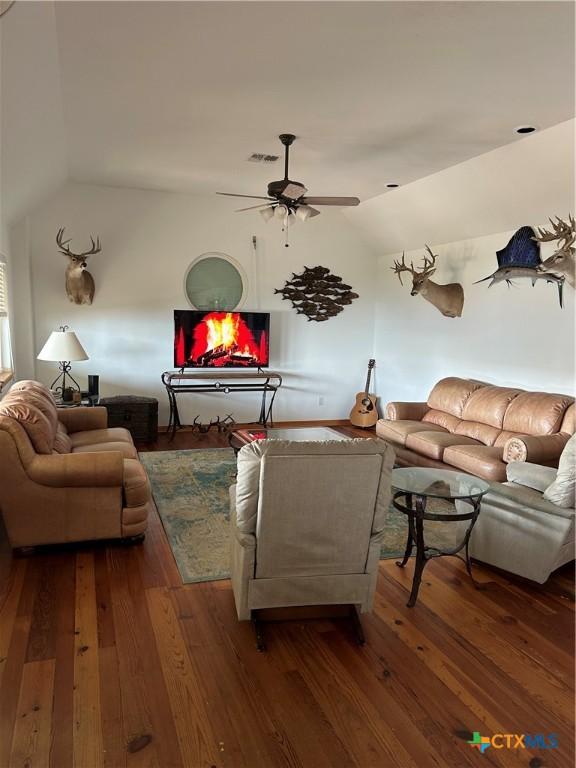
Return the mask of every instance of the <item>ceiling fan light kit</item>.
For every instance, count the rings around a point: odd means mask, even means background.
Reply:
[[[274,213],[275,217],[279,219],[284,220],[287,215],[289,215],[289,209],[285,204],[280,204],[274,208]]]
[[[321,213],[311,205],[329,205],[342,207],[359,205],[360,200],[356,197],[305,197],[307,189],[302,183],[289,179],[288,171],[289,165],[289,148],[297,138],[292,134],[280,134],[279,138],[285,149],[284,176],[282,180],[269,182],[267,189],[268,196],[245,195],[234,193],[217,192],[219,195],[254,199],[261,200],[266,202],[236,210],[242,212],[250,210],[258,210],[266,222],[275,217],[283,221],[283,230],[286,234],[285,246],[288,247],[288,225],[291,217],[304,222]]]
[[[312,207],[304,204],[298,206],[296,210],[296,216],[299,220],[304,221],[320,214],[320,212]]]
[[[259,212],[263,219],[267,222],[272,218],[274,217],[274,211],[273,207],[269,206],[262,208]]]

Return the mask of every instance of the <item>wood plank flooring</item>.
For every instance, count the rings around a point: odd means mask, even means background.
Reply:
[[[445,559],[428,564],[416,608],[406,608],[413,568],[398,569],[392,560],[381,562],[374,613],[362,617],[368,643],[362,648],[355,645],[348,621],[325,619],[267,624],[267,653],[257,653],[251,625],[237,622],[229,581],[182,585],[159,519],[154,515],[144,544],[131,547],[115,544],[51,550],[26,558],[13,558],[0,546],[0,663],[0,768],[47,766],[55,768],[186,767],[193,768],[465,768],[473,766],[573,766],[574,684],[574,610],[573,567],[565,567],[542,588],[477,565],[475,573],[483,588],[475,591],[460,561]],[[557,734],[559,749],[489,749],[482,755],[466,743],[472,733]],[[164,436],[148,450],[225,445],[225,437],[212,431],[205,436],[182,431],[171,445]]]

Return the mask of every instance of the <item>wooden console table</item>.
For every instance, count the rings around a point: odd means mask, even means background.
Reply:
[[[272,371],[229,371],[225,369],[214,369],[210,371],[193,371],[189,372],[175,371],[167,371],[162,374],[161,378],[167,392],[170,408],[170,413],[168,430],[173,438],[177,430],[182,427],[178,409],[177,396],[181,394],[207,392],[229,394],[233,392],[242,392],[253,391],[262,393],[260,413],[258,423],[265,426],[269,423],[273,425],[272,414],[272,409],[277,390],[282,386],[282,377],[280,373]],[[268,393],[270,393],[270,398],[268,403]]]

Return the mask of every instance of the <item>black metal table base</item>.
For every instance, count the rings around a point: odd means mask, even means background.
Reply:
[[[260,410],[257,423],[263,426],[273,426],[272,412],[276,394],[282,383],[282,376],[275,372],[266,373],[259,371],[253,377],[258,381],[247,381],[247,377],[239,378],[232,373],[228,378],[225,372],[219,372],[214,373],[214,381],[207,381],[205,377],[194,380],[193,374],[186,375],[178,372],[166,372],[162,374],[162,381],[166,389],[170,408],[168,430],[172,441],[178,429],[184,426],[181,422],[178,408],[177,395],[189,393],[212,393],[231,394],[235,392],[262,392]]]
[[[416,603],[424,569],[428,561],[436,557],[449,556],[456,556],[464,562],[468,573],[475,587],[479,586],[473,578],[469,553],[469,540],[480,511],[481,497],[470,497],[457,499],[471,505],[473,511],[466,513],[448,514],[426,513],[426,506],[427,497],[400,491],[394,494],[393,503],[394,507],[408,517],[408,533],[406,547],[403,559],[395,564],[399,567],[405,567],[411,556],[415,544],[416,548],[415,566],[411,592],[406,607],[413,607]],[[450,549],[442,549],[426,546],[424,539],[424,520],[447,522],[471,521],[462,540],[454,547]],[[397,501],[403,497],[406,503],[402,504]],[[465,558],[459,554],[463,549],[465,553]]]

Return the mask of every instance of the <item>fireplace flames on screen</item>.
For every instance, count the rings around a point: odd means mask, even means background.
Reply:
[[[207,314],[193,327],[191,349],[187,350],[185,335],[181,327],[177,340],[176,357],[178,364],[205,367],[244,366],[255,366],[266,363],[267,351],[266,334],[263,330],[257,343],[252,331],[239,313],[226,312],[212,312]]]

